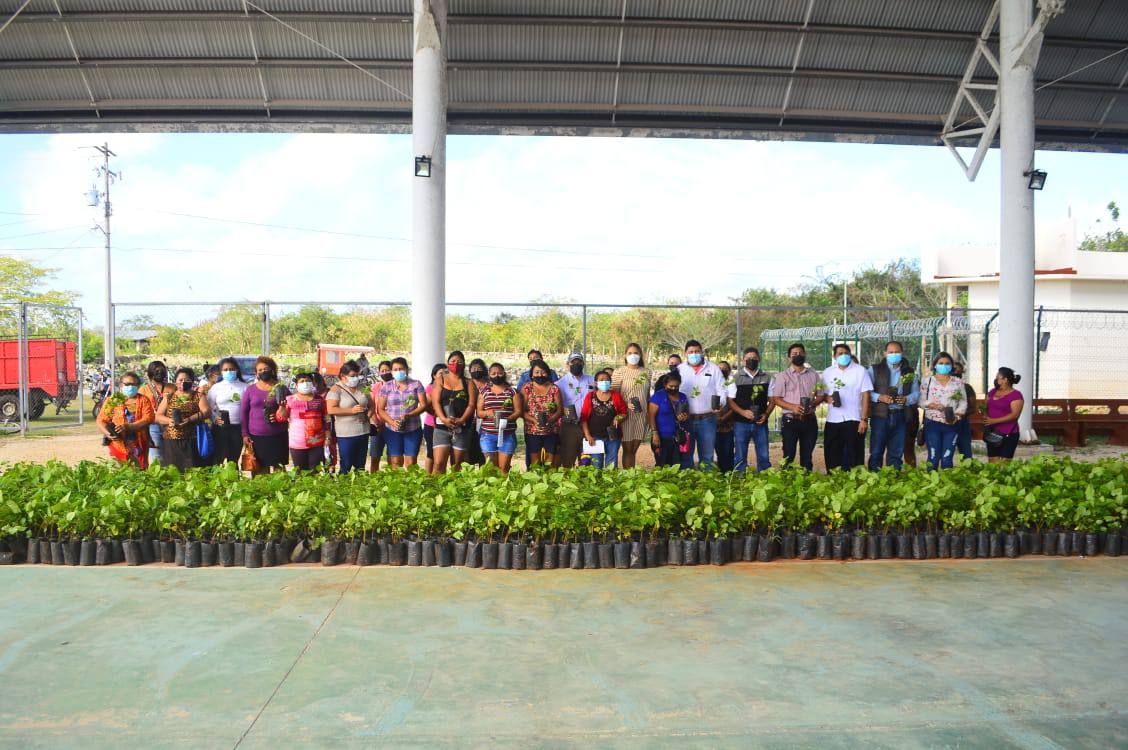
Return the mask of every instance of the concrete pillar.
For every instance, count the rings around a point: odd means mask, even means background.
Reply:
[[[1035,247],[1034,192],[1027,187],[1028,179],[1024,174],[1034,168],[1034,70],[1029,58],[1022,58],[1020,46],[1032,23],[1033,0],[1000,0],[1000,90],[1001,210],[998,363],[1010,367],[1024,377],[1019,387],[1026,399],[1026,406],[1020,419],[1021,438],[1024,442],[1037,440],[1032,426],[1034,361],[1034,289]]]
[[[430,177],[413,176],[412,336],[412,368],[417,378],[426,379],[432,365],[445,360],[445,156],[447,124],[447,91],[444,43],[446,38],[447,0],[413,0],[414,24],[412,107],[413,155],[430,157]]]

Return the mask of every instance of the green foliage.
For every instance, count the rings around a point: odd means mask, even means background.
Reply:
[[[245,479],[233,465],[181,473],[169,468],[140,471],[106,462],[19,464],[7,466],[0,476],[0,536],[135,537],[147,530],[165,538],[242,539],[290,537],[329,538],[483,538],[554,541],[656,539],[669,535],[711,539],[751,531],[773,535],[787,530],[860,531],[1071,529],[1087,532],[1117,530],[1128,524],[1128,460],[1111,459],[1089,464],[1043,456],[1024,462],[968,464],[943,472],[856,469],[831,476],[810,474],[794,468],[744,475],[680,471],[675,468],[612,471],[540,469],[503,475],[490,466],[433,477],[417,469],[345,476],[287,472]]]
[[[1115,201],[1110,201],[1106,207],[1109,213],[1109,231],[1086,236],[1079,245],[1079,250],[1093,252],[1128,252],[1128,235],[1119,226],[1120,210]]]

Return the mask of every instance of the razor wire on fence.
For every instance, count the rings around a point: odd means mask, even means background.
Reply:
[[[25,303],[1,303],[0,308],[0,433],[4,434],[79,425],[84,422],[84,410],[89,402],[84,385],[82,365],[82,348],[83,330],[81,309],[75,307]]]

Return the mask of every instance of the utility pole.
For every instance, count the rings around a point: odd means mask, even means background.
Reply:
[[[103,180],[103,191],[100,196],[103,207],[104,226],[95,225],[103,232],[105,239],[105,306],[104,362],[107,369],[112,373],[114,368],[116,348],[116,337],[112,296],[111,263],[111,225],[112,207],[110,189],[113,182],[121,176],[110,169],[110,158],[117,155],[108,148],[108,142],[100,146],[91,147],[103,155],[103,164],[96,171]],[[91,192],[91,206],[97,206],[99,201],[98,191],[95,187]]]

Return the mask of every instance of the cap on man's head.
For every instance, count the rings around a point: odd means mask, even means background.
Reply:
[[[585,359],[583,354],[578,352],[572,352],[568,357],[568,362],[570,363],[576,360],[583,362]]]

